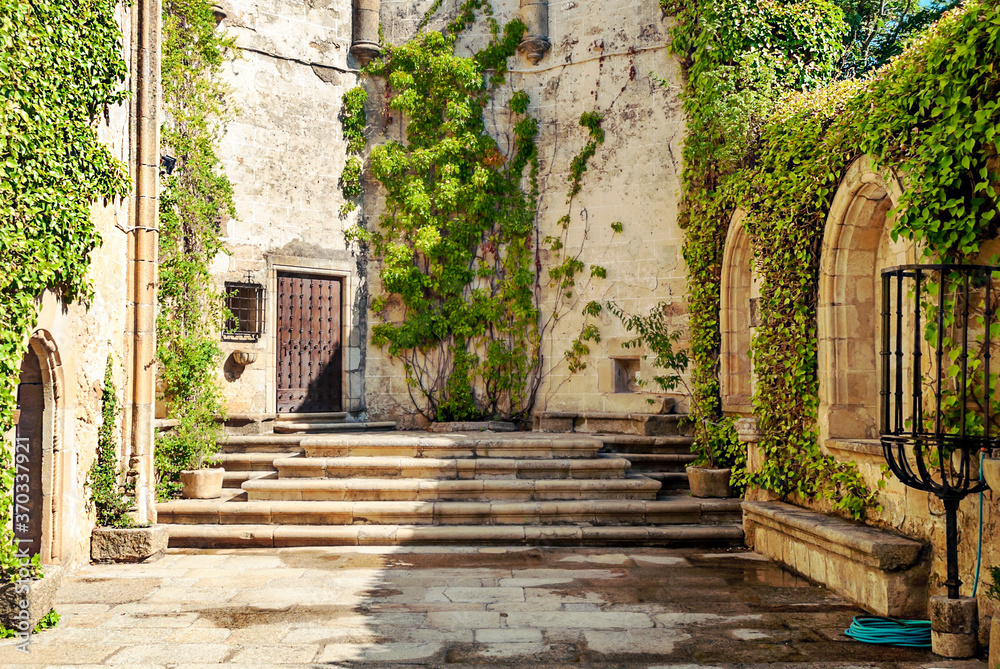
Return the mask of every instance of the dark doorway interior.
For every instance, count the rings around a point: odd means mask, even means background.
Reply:
[[[282,413],[317,413],[342,411],[342,382],[343,357],[341,340],[342,322],[342,280],[335,277],[298,274],[278,274],[277,323],[277,412]]]
[[[19,541],[23,552],[33,555],[41,552],[43,503],[42,492],[42,471],[44,388],[41,370],[37,355],[30,349],[23,358],[17,393],[19,416],[16,428],[16,440],[15,451],[16,473],[14,497],[15,505],[13,517],[15,535]]]

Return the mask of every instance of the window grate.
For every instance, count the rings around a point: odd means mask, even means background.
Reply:
[[[226,304],[228,312],[222,337],[227,340],[248,341],[257,341],[263,332],[264,326],[264,288],[260,284],[245,282],[225,282]]]

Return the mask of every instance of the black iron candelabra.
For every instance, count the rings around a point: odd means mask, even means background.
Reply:
[[[880,418],[881,444],[889,469],[907,486],[936,495],[944,505],[946,526],[947,594],[952,600],[959,597],[957,510],[963,497],[987,489],[976,468],[979,452],[995,450],[1000,443],[994,424],[996,417],[993,404],[996,374],[991,371],[991,349],[1000,327],[995,318],[997,298],[993,280],[1000,276],[1000,267],[943,264],[898,266],[882,271]]]

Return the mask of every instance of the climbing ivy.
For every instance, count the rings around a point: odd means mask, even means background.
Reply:
[[[697,427],[695,450],[731,452],[733,432],[722,418],[719,379],[720,330],[718,321],[723,248],[730,218],[744,187],[744,171],[752,162],[752,151],[764,122],[783,90],[812,86],[833,77],[843,26],[842,12],[824,0],[780,3],[739,0],[673,2],[665,0],[662,7],[678,16],[671,48],[681,57],[686,79],[681,98],[688,118],[682,178],[684,190],[680,222],[685,234],[683,254],[688,270],[687,299],[690,316],[692,417]],[[737,480],[743,475],[739,466],[733,472]]]
[[[386,80],[389,112],[406,119],[406,143],[393,141],[373,148],[369,159],[371,172],[385,189],[385,213],[373,230],[356,227],[348,231],[349,238],[366,243],[379,264],[382,292],[371,304],[379,322],[372,328],[372,342],[403,361],[410,392],[418,411],[432,420],[526,417],[533,401],[539,363],[539,315],[534,292],[534,223],[537,199],[536,121],[527,115],[528,99],[524,92],[515,92],[508,105],[514,151],[506,155],[486,129],[482,113],[506,75],[506,60],[515,53],[525,26],[518,20],[501,27],[487,2],[468,0],[444,32],[422,32],[405,45],[384,47],[383,58],[368,65],[368,73]],[[455,40],[482,12],[490,30],[489,45],[468,58],[455,55]]]
[[[0,316],[0,435],[10,432],[16,403],[15,391],[28,335],[37,318],[37,300],[45,290],[56,290],[65,302],[88,299],[92,293],[87,279],[91,254],[101,239],[91,219],[91,205],[128,195],[127,168],[98,140],[97,125],[111,106],[122,103],[128,94],[121,88],[128,72],[122,56],[122,37],[116,16],[117,0],[67,0],[63,2],[25,2],[18,0],[0,0],[0,169]],[[13,492],[18,473],[10,451],[0,448],[0,579],[17,581],[22,575],[12,528]]]
[[[175,173],[163,177],[160,204],[159,278],[157,330],[158,384],[168,417],[180,422],[174,429],[157,433],[155,456],[158,495],[163,498],[179,491],[179,471],[200,467],[214,454],[221,427],[217,418],[225,414],[216,372],[222,354],[219,342],[219,329],[224,317],[224,300],[210,271],[210,263],[224,250],[220,228],[226,216],[236,216],[232,185],[224,173],[217,153],[218,138],[231,115],[227,89],[218,76],[235,43],[217,31],[211,3],[206,0],[166,0],[163,5],[162,83],[165,118],[161,139],[163,151],[178,158]]]
[[[685,157],[685,254],[691,273],[689,288],[695,368],[695,413],[702,416],[718,415],[718,298],[722,245],[731,212],[738,206],[748,212],[746,225],[753,245],[755,269],[761,278],[760,324],[754,337],[752,353],[757,384],[753,403],[762,434],[763,465],[758,471],[742,475],[742,481],[782,494],[827,499],[834,508],[859,518],[878,501],[852,464],[839,462],[823,453],[817,441],[816,298],[819,253],[827,211],[848,165],[861,154],[871,155],[878,166],[905,173],[907,189],[900,195],[894,234],[920,243],[930,258],[962,261],[974,256],[983,240],[996,236],[998,124],[1000,112],[997,57],[1000,52],[1000,18],[996,4],[970,2],[949,13],[870,79],[836,82],[777,100],[777,91],[815,86],[801,63],[821,64],[814,72],[825,73],[839,53],[818,42],[814,58],[807,55],[783,70],[781,56],[771,62],[762,79],[746,79],[742,90],[731,74],[747,70],[718,59],[731,36],[702,5],[683,8],[677,33],[688,75],[684,103],[691,117]],[[713,106],[733,95],[758,101],[758,110],[724,136]],[[829,41],[837,34],[836,13],[821,8],[814,36],[825,32]]]
[[[357,156],[361,154],[365,145],[364,131],[366,124],[365,104],[368,98],[367,92],[359,86],[346,91],[342,97],[341,121],[343,138],[347,141],[347,154],[355,154],[348,157],[341,178],[341,188],[345,198],[359,198],[362,194],[362,178],[363,163]],[[358,208],[356,202],[349,199],[340,208],[341,218]]]
[[[101,399],[101,425],[98,430],[97,456],[88,474],[87,483],[90,508],[96,511],[97,526],[123,528],[133,526],[133,520],[128,514],[135,504],[135,480],[127,476],[127,469],[119,464],[118,451],[119,440],[118,419],[121,409],[113,376],[114,369],[113,358],[110,354],[107,361]]]

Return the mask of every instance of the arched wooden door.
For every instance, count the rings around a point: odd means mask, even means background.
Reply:
[[[277,412],[282,413],[317,413],[342,411],[343,386],[343,352],[341,339],[342,327],[342,280],[336,277],[301,274],[278,274],[277,325]]]

